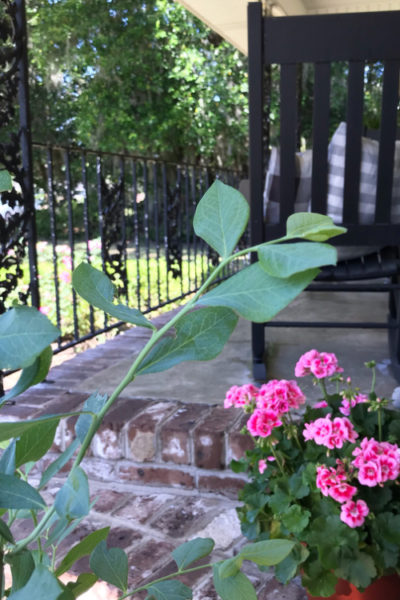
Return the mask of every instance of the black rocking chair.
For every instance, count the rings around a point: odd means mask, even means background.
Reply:
[[[347,102],[342,218],[335,221],[348,229],[347,234],[333,239],[331,243],[352,248],[364,247],[364,256],[339,262],[336,267],[324,268],[308,289],[323,291],[389,291],[389,313],[387,323],[324,323],[328,327],[388,327],[392,370],[400,382],[400,221],[392,216],[393,177],[400,176],[394,169],[399,98],[400,33],[400,11],[373,13],[322,15],[272,18],[262,16],[262,2],[253,2],[248,5],[250,114],[250,171],[251,245],[284,235],[287,217],[295,211],[296,181],[295,155],[299,137],[297,85],[298,64],[311,62],[314,72],[312,139],[311,211],[329,215],[328,195],[331,77],[331,63],[347,61]],[[376,201],[368,223],[360,217],[360,167],[362,163],[364,83],[366,64],[379,61],[382,67],[381,114],[377,155]],[[273,64],[280,66],[280,182],[279,218],[273,223],[264,222],[263,195],[265,176],[265,158],[268,150],[265,146],[266,96],[264,88],[266,67]],[[264,323],[252,323],[253,373],[256,380],[266,379],[264,356],[265,346]],[[284,322],[283,326],[321,326],[321,323]]]

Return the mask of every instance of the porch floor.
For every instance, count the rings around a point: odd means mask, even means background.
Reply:
[[[235,512],[237,490],[243,485],[244,478],[229,471],[229,460],[239,457],[249,443],[239,432],[245,420],[238,410],[225,411],[221,406],[227,387],[251,381],[250,324],[241,320],[225,349],[215,360],[205,364],[192,362],[184,363],[164,373],[140,377],[124,391],[123,396],[104,422],[83,465],[91,481],[92,495],[100,497],[94,510],[70,543],[75,543],[94,527],[112,526],[109,545],[119,545],[129,553],[131,585],[165,574],[172,564],[168,553],[181,542],[196,536],[211,536],[217,540],[215,558],[228,557],[243,543]],[[27,418],[60,411],[75,410],[95,389],[104,394],[112,391],[148,337],[147,331],[134,328],[107,342],[81,354],[51,370],[47,381],[26,392],[2,413],[1,418]],[[386,330],[287,329],[267,328],[269,377],[291,379],[298,356],[312,348],[336,353],[345,371],[364,392],[370,389],[370,373],[362,364],[373,358],[377,363],[377,392],[389,398],[398,384],[390,373]],[[284,320],[292,318],[322,320],[327,314],[331,319],[366,320],[372,316],[375,321],[386,319],[386,298],[377,294],[327,294],[307,292],[303,294],[278,317]],[[260,600],[304,600],[304,592],[297,581],[284,588],[271,577],[250,571]],[[216,596],[210,583],[210,575],[199,572],[192,582],[195,600],[215,600]],[[39,470],[67,446],[72,436],[73,419],[68,419],[60,428],[51,455],[44,458]],[[317,393],[306,377],[301,386],[309,398],[315,398]],[[52,498],[63,481],[61,477],[46,493]],[[104,589],[89,598],[113,599],[112,591],[102,596]],[[164,323],[170,315],[163,315],[154,320],[159,325]]]

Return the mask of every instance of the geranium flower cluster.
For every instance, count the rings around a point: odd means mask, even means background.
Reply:
[[[282,416],[290,410],[294,408],[296,409],[305,402],[305,397],[295,381],[279,380],[271,380],[267,384],[263,384],[260,388],[250,384],[239,386],[234,386],[229,389],[226,395],[223,407],[228,408],[232,406],[241,407],[251,407],[252,413],[247,423],[247,427],[252,436],[257,437],[266,437],[270,436],[273,429],[282,425]]]
[[[400,473],[400,450],[397,445],[386,442],[379,442],[374,439],[364,438],[361,442],[359,447],[355,448],[352,455],[356,457],[351,463],[358,469],[358,481],[363,485],[371,487],[382,484],[389,480],[396,480]]]
[[[358,437],[358,434],[355,430],[350,420],[346,417],[337,417],[332,420],[330,413],[324,418],[320,418],[310,423],[305,423],[303,434],[306,441],[312,440],[318,445],[323,445],[330,449],[337,448],[342,448],[344,442],[349,442],[354,443]]]
[[[343,368],[339,367],[337,358],[334,353],[318,352],[317,350],[313,349],[301,356],[295,367],[295,377],[301,377],[312,374],[318,379],[329,377],[337,373],[343,372]]]

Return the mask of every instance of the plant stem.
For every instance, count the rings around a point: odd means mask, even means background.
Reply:
[[[119,598],[119,600],[123,600],[128,597],[139,592],[147,589],[152,586],[156,584],[173,578],[179,576],[193,572],[203,569],[211,568],[215,563],[207,563],[209,564],[202,565],[188,569],[178,571],[172,574],[162,577],[151,582],[143,586],[134,589],[126,593]]]
[[[326,387],[325,380],[323,379],[319,379],[318,382],[320,386],[323,393],[324,400],[328,402],[328,395]]]
[[[381,406],[378,406],[378,411],[377,409],[378,417],[378,432],[379,442],[382,442],[382,421]]]

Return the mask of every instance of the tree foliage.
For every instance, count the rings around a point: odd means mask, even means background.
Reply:
[[[31,94],[34,140],[62,143],[77,143],[109,151],[124,150],[149,155],[158,154],[168,159],[210,162],[218,161],[225,166],[247,164],[247,71],[245,57],[175,2],[171,0],[31,0],[28,4],[28,19],[30,43]]]

